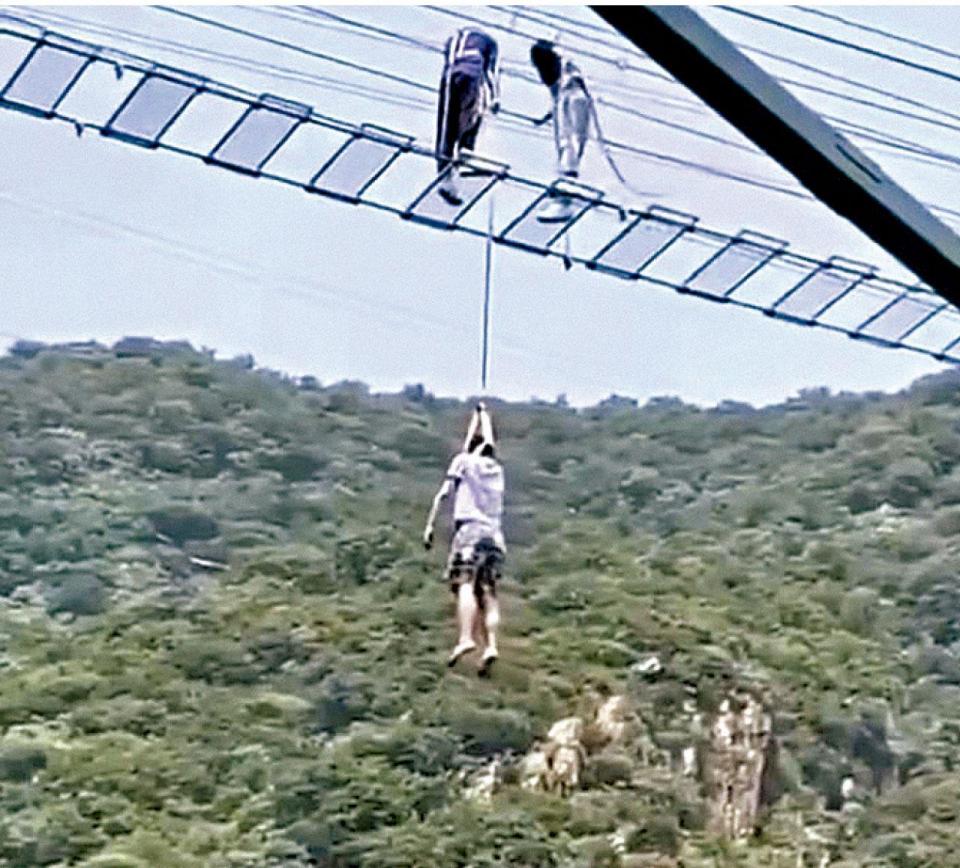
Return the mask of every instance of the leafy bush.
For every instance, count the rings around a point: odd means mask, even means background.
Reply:
[[[619,490],[635,510],[643,507],[660,491],[661,485],[659,474],[655,468],[634,468],[620,481]]]
[[[672,856],[677,855],[680,849],[681,839],[679,827],[673,818],[664,817],[660,818],[651,818],[638,828],[630,833],[626,841],[626,847],[629,852],[654,851]]]
[[[63,612],[79,615],[96,615],[105,611],[109,602],[109,595],[103,582],[95,576],[81,574],[68,576],[58,588],[49,593],[46,610],[52,614]]]
[[[529,722],[521,713],[511,710],[502,710],[466,709],[456,713],[450,721],[452,732],[462,738],[468,752],[483,755],[491,755],[508,751],[522,751],[527,749],[532,741],[532,732]]]
[[[0,779],[10,782],[22,782],[29,781],[35,773],[47,767],[47,759],[46,752],[39,746],[24,742],[0,743]]]
[[[615,785],[629,782],[633,774],[634,763],[628,756],[611,752],[605,752],[590,757],[585,770],[585,780],[594,785]]]
[[[894,506],[903,507],[915,507],[923,497],[929,494],[933,490],[934,474],[928,463],[916,457],[909,457],[896,462],[889,467],[887,474],[887,498]]]
[[[844,597],[841,604],[840,615],[841,623],[844,628],[860,635],[870,635],[876,630],[879,614],[879,598],[877,592],[872,589],[861,587],[848,592]]]
[[[164,509],[151,511],[146,514],[157,532],[169,537],[177,544],[181,545],[189,540],[205,540],[218,536],[220,532],[218,522],[211,516],[186,507],[175,506]]]

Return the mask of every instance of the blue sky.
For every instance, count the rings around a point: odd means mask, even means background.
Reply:
[[[386,391],[419,381],[438,394],[466,395],[478,392],[483,242],[414,226],[391,215],[344,205],[169,154],[152,153],[11,112],[0,112],[5,172],[0,186],[3,316],[0,333],[50,340],[95,338],[106,341],[128,333],[187,339],[227,355],[252,352],[259,363],[321,380],[360,379]],[[869,347],[834,334],[789,325],[652,287],[630,284],[499,247],[494,256],[491,392],[511,398],[568,396],[573,403],[591,403],[613,392],[641,398],[672,393],[705,405],[731,398],[763,405],[820,384],[838,390],[897,389],[943,366],[918,354]],[[10,13],[43,18],[52,30],[131,51],[245,87],[304,101],[328,115],[405,130],[429,144],[435,119],[430,95],[144,7],[18,7]],[[745,226],[790,240],[796,250],[818,256],[839,254],[881,265],[891,276],[910,277],[857,230],[818,204],[623,155],[620,165],[637,186],[657,192],[660,204],[699,214],[706,225],[732,233]],[[728,139],[729,143],[708,142],[600,105],[607,136],[789,186],[796,183],[765,155],[744,150],[745,140],[676,84],[580,58],[598,96]],[[434,84],[442,63],[436,53],[377,41],[329,20],[265,8],[191,6],[193,12]],[[706,7],[701,14],[730,37],[945,108],[955,105],[957,85],[794,36]],[[960,52],[960,12],[953,7],[843,7],[838,13]],[[804,90],[794,91],[813,108],[945,151],[956,151],[956,132]],[[550,180],[553,162],[550,138],[497,121],[486,128],[477,149],[530,175]],[[458,25],[454,17],[422,7],[337,7],[335,13],[438,44]],[[869,154],[917,196],[948,208],[958,201],[958,173],[875,148]],[[208,49],[335,79],[336,88],[181,54],[157,39],[191,50]],[[794,9],[772,8],[773,15],[931,63],[928,53],[843,28]],[[546,111],[546,93],[510,76],[504,80],[504,105],[530,115]],[[586,157],[584,180],[633,205],[645,204],[617,186],[594,148]],[[552,28],[484,7],[457,9],[539,35],[553,35]],[[862,91],[765,59],[769,71],[855,95]],[[569,51],[585,48],[622,61],[630,55],[611,31],[609,47],[564,35]],[[525,65],[528,41],[492,29],[513,69]],[[586,23],[598,23],[584,6],[551,10]],[[960,73],[960,63],[939,57],[935,63]],[[632,56],[630,64],[654,71],[654,65]]]

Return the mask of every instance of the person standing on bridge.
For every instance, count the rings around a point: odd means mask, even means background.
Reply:
[[[534,125],[541,126],[552,119],[557,160],[558,179],[574,180],[579,177],[581,162],[592,127],[601,153],[609,168],[621,186],[634,195],[647,199],[661,197],[660,193],[637,188],[627,180],[618,166],[603,135],[594,97],[587,88],[584,75],[574,62],[560,53],[555,43],[541,38],[531,47],[530,58],[542,82],[549,89],[553,106],[544,116],[534,121]],[[556,191],[537,216],[538,221],[546,223],[565,223],[574,216],[573,199]],[[626,211],[621,208],[621,220],[626,220]]]
[[[594,106],[582,73],[574,62],[561,56],[553,42],[541,38],[531,47],[530,56],[542,82],[548,87],[552,98],[552,110],[535,122],[539,127],[552,119],[559,175],[560,179],[575,179],[579,177],[580,164],[588,138],[591,124],[596,118]],[[564,222],[572,217],[572,205],[567,197],[552,198],[538,216],[540,222]]]
[[[447,563],[446,576],[457,602],[458,641],[447,661],[451,667],[465,654],[477,649],[477,639],[483,645],[479,674],[486,677],[498,657],[497,640],[500,612],[497,597],[497,582],[501,575],[506,549],[501,527],[503,496],[505,487],[503,469],[497,459],[492,422],[484,404],[480,402],[471,420],[463,450],[455,456],[432,505],[423,535],[424,547],[431,549],[436,518],[442,501],[453,493],[454,532]]]
[[[436,192],[452,205],[463,204],[458,187],[458,170],[456,163],[462,149],[473,150],[485,115],[488,110],[497,114],[500,106],[500,74],[499,49],[496,41],[479,28],[467,27],[461,29],[447,41],[444,52],[445,59],[439,92],[436,154],[439,173],[450,168]]]

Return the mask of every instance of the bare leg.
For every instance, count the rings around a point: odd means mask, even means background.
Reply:
[[[460,584],[458,591],[458,610],[459,640],[461,644],[471,642],[477,618],[478,606],[472,582],[467,581]]]
[[[497,640],[496,632],[500,621],[500,614],[499,603],[494,592],[487,588],[484,595],[483,614],[483,628],[486,635],[486,646],[483,652],[479,672],[480,676],[487,676],[498,657]]]
[[[487,633],[485,623],[485,612],[484,603],[481,601],[478,605],[478,613],[475,619],[475,623],[473,636],[474,640],[481,649],[485,649],[488,643]]]
[[[448,659],[448,665],[453,666],[462,655],[477,648],[472,637],[476,629],[478,606],[473,587],[472,581],[461,582],[458,588],[457,599],[457,616],[459,631],[458,643]]]
[[[496,656],[498,652],[496,632],[500,622],[500,614],[499,603],[495,595],[488,590],[484,599],[484,616],[483,625],[485,629],[486,637],[487,655]]]

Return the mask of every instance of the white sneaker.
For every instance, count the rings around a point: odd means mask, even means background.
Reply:
[[[571,200],[567,197],[560,197],[549,200],[541,210],[537,216],[537,220],[542,223],[561,223],[566,222],[573,217],[574,212]]]
[[[459,642],[449,656],[447,663],[448,667],[453,667],[462,656],[476,649],[476,645],[474,641]]]
[[[488,677],[492,669],[498,658],[497,650],[488,648],[483,654],[480,666],[478,670],[478,675],[481,677]]]

